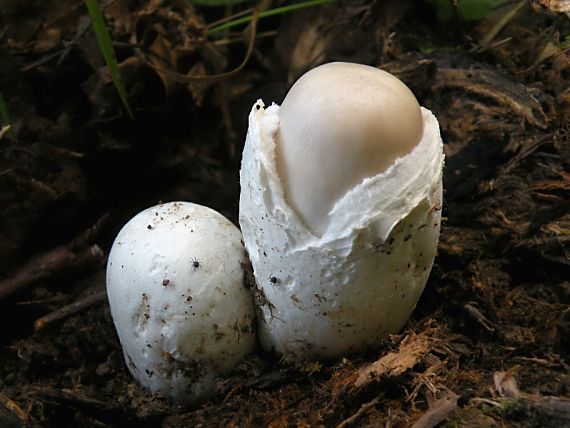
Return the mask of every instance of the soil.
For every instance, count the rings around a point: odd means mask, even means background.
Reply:
[[[542,0],[511,2],[472,22],[454,7],[448,20],[438,13],[437,2],[420,1],[335,3],[260,20],[259,24],[207,35],[208,25],[224,17],[224,7],[191,6],[186,1],[101,1],[133,117],[126,113],[102,57],[83,1],[0,1],[0,90],[11,124],[0,135],[0,426],[83,426],[404,427],[570,427],[570,247],[570,27],[565,2]],[[236,223],[239,191],[238,173],[249,111],[257,98],[279,102],[301,72],[334,59],[375,65],[398,75],[439,119],[445,146],[443,224],[437,258],[423,296],[406,327],[368,352],[323,362],[283,360],[258,350],[217,386],[218,393],[210,402],[182,409],[148,393],[129,375],[112,322],[104,291],[105,259],[117,231],[137,212],[160,201],[187,200],[213,207]],[[235,4],[234,13],[247,8],[247,4]]]

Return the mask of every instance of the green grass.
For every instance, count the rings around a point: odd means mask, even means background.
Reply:
[[[232,5],[242,3],[246,1],[247,0],[192,0],[189,2],[194,5],[211,7]]]
[[[491,406],[487,404],[483,404],[481,407],[481,413],[491,416],[496,416],[501,417],[507,414],[514,412],[520,406],[522,398],[518,397],[513,397],[515,398],[506,399],[502,401],[500,406]]]
[[[128,103],[126,91],[122,83],[120,73],[109,33],[107,29],[103,15],[99,6],[97,0],[84,0],[89,13],[100,49],[110,72],[114,84],[121,100],[127,112],[131,118],[133,118],[133,114]]]
[[[337,1],[338,0],[309,0],[303,2],[280,7],[263,11],[259,13],[259,19],[260,19],[272,16],[284,14],[299,10]],[[212,35],[234,27],[249,23],[252,19],[252,14],[247,16],[238,18],[222,24],[213,27],[208,30],[207,34]]]
[[[133,116],[131,109],[128,103],[126,91],[122,83],[118,66],[111,41],[102,12],[100,8],[97,0],[84,0],[88,10],[99,46],[110,72],[114,84],[122,102],[131,119]],[[339,0],[308,0],[302,2],[262,11],[257,14],[258,19],[289,13],[298,10],[334,2]],[[230,20],[211,27],[207,32],[208,36],[222,33],[231,28],[249,23],[253,21],[255,12]],[[243,2],[240,0],[191,0],[192,3],[205,6],[225,6],[229,7],[235,4]]]

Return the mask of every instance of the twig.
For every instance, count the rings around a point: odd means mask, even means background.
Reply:
[[[21,68],[21,72],[26,72],[34,69],[41,66],[55,58],[59,57],[57,64],[59,66],[74,46],[76,46],[83,36],[90,30],[91,26],[91,21],[89,20],[84,21],[80,20],[75,34],[71,40],[63,43],[64,47],[56,51],[41,58],[40,59]]]
[[[558,263],[567,267],[570,267],[570,260],[568,260],[568,258],[562,256],[558,256],[541,253],[541,256],[546,260],[556,263]]]
[[[6,395],[0,392],[0,403],[9,411],[16,416],[23,422],[28,422],[30,418],[29,414],[17,403]]]
[[[114,402],[106,402],[81,396],[70,390],[60,390],[49,388],[43,388],[36,391],[34,395],[38,396],[43,400],[57,403],[69,408],[74,409],[88,416],[112,426],[143,426],[150,423],[144,424],[145,420],[137,418],[137,416],[123,409]]]
[[[19,306],[43,306],[47,304],[58,304],[69,300],[68,296],[63,295],[59,294],[52,297],[44,298],[29,300],[23,300],[15,303]]]
[[[449,414],[454,411],[457,406],[457,401],[459,397],[453,393],[448,393],[447,395],[433,403],[432,407],[423,414],[412,426],[412,428],[430,428],[434,427],[446,419]]]
[[[92,306],[105,300],[106,296],[106,291],[105,290],[89,295],[44,316],[36,320],[34,324],[34,330],[37,332],[41,330],[49,324],[80,312]]]
[[[217,40],[212,42],[213,45],[218,46],[223,46],[232,44],[237,43],[241,43],[243,40],[243,38],[238,36],[239,37],[228,38]],[[256,37],[258,40],[261,39],[266,38],[273,37],[277,36],[278,32],[279,31],[267,31],[262,33],[258,33]]]
[[[490,405],[494,407],[500,407],[501,403],[498,401],[489,399],[482,397],[476,397],[469,400],[469,403],[474,405],[485,404]]]
[[[499,20],[490,30],[485,36],[481,42],[481,46],[477,47],[475,50],[481,51],[489,47],[490,43],[515,16],[520,10],[529,3],[525,0],[521,0],[503,15]]]
[[[105,214],[98,219],[94,224],[75,238],[67,246],[59,246],[43,254],[34,257],[18,269],[10,276],[0,281],[0,302],[10,296],[27,288],[37,282],[50,279],[60,274],[87,268],[96,267],[104,260],[103,252],[98,245],[91,245],[102,229],[108,223],[109,215]]]
[[[470,316],[474,319],[481,325],[489,332],[494,333],[496,330],[491,321],[486,318],[481,312],[478,308],[468,303],[463,306],[469,316]]]
[[[550,137],[544,137],[539,139],[535,138],[524,142],[519,150],[505,165],[501,172],[504,174],[510,172],[521,161],[532,154],[539,148],[543,145],[550,143],[552,141]]]
[[[524,394],[524,397],[533,408],[542,412],[542,413],[554,418],[564,419],[562,420],[570,421],[570,399],[560,397],[546,396],[548,397],[536,396],[529,394]]]
[[[348,418],[347,418],[337,425],[337,428],[346,428],[350,426],[356,422],[360,418],[369,410],[375,406],[380,400],[377,398],[373,400],[362,405],[358,411]]]
[[[40,281],[49,279],[62,273],[100,264],[104,257],[103,252],[98,245],[92,245],[80,252],[75,252],[64,246],[60,246],[33,258],[18,269],[12,276],[0,281],[0,301],[1,301],[14,294],[23,290]]]
[[[88,245],[95,240],[103,228],[108,225],[108,221],[110,217],[109,214],[104,214],[91,226],[83,232],[73,239],[73,241],[68,246],[74,250],[77,250],[83,248]]]
[[[552,362],[545,359],[540,358],[528,357],[516,357],[513,359],[517,360],[534,363],[539,365],[543,365],[549,367],[560,367],[561,365],[560,363]]]

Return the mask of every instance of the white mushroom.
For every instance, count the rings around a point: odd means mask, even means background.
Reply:
[[[138,381],[152,392],[169,398],[179,404],[189,404],[201,401],[214,393],[216,377],[227,374],[254,348],[255,338],[254,324],[255,314],[250,292],[245,288],[243,267],[246,260],[240,232],[230,221],[212,209],[186,202],[173,202],[146,209],[129,221],[119,233],[110,252],[107,270],[107,290],[111,312],[129,370]]]
[[[251,111],[241,170],[240,223],[258,286],[257,304],[262,316],[258,326],[262,346],[282,354],[291,353],[311,358],[329,358],[377,344],[386,334],[401,330],[417,302],[426,283],[434,258],[439,234],[441,213],[443,150],[437,119],[427,110],[420,107],[410,90],[394,76],[369,66],[332,62],[308,72],[295,83],[280,107],[275,104],[266,109],[260,100]]]

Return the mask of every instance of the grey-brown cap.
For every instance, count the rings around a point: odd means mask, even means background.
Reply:
[[[297,212],[307,226],[314,234],[321,236],[327,228],[329,212],[343,195],[367,178],[375,176],[389,168],[396,159],[410,153],[420,140],[423,133],[423,122],[421,110],[417,100],[408,87],[397,78],[389,73],[373,67],[359,64],[336,62],[320,66],[304,74],[293,86],[285,98],[279,110],[279,129],[276,140],[276,156],[277,168],[288,204]]]

